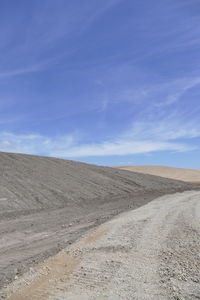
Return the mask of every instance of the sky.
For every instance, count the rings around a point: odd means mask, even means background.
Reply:
[[[164,165],[200,169],[200,0],[167,0],[163,1],[135,0],[21,0],[0,0],[0,151],[50,156],[109,166],[118,165]]]

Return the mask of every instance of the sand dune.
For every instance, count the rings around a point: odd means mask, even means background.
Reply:
[[[200,184],[200,170],[190,169],[178,168],[163,166],[148,165],[146,166],[121,166],[116,168],[132,171],[137,172],[144,174],[149,174],[162,177],[169,178],[182,181]]]

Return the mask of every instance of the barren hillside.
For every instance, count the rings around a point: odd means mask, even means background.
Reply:
[[[27,155],[3,153],[0,153],[0,170],[1,174],[0,183],[0,202],[1,214],[5,212],[30,212],[30,210],[39,210],[48,208],[71,207],[94,205],[99,205],[111,201],[111,198],[129,195],[133,193],[144,192],[160,193],[172,191],[172,192],[186,187],[183,183],[156,177],[114,169],[107,167],[101,167],[72,161],[68,161],[60,159]],[[144,171],[150,170],[145,167]]]
[[[116,168],[132,171],[137,172],[144,174],[149,174],[157,176],[179,180],[187,182],[196,183],[200,184],[200,170],[190,169],[178,168],[163,166],[153,166],[150,165],[146,166],[121,166]]]
[[[18,154],[0,153],[0,227],[0,287],[7,285],[14,277],[18,276],[34,264],[57,252],[64,247],[75,240],[88,230],[109,219],[120,212],[136,208],[145,204],[156,197],[169,193],[180,191],[195,189],[195,186],[183,182],[111,168],[92,165],[59,159]]]

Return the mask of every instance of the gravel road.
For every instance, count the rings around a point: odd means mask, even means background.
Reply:
[[[137,208],[162,195],[196,189],[200,190],[200,186],[159,177],[105,167],[96,166],[83,163],[52,158],[18,154],[0,153],[0,269],[0,289],[9,284],[15,277],[19,276],[35,265],[54,255],[85,234],[88,230],[96,227],[122,212]]]
[[[38,299],[71,300],[113,299],[164,300],[174,299],[187,300],[200,299],[200,196],[200,191],[190,191],[182,193],[178,193],[161,197],[137,209],[122,214],[92,231],[78,241],[37,267],[33,268],[21,278],[10,285],[5,292],[11,293],[7,299],[12,300]]]

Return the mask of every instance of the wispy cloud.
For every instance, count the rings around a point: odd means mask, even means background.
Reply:
[[[186,140],[200,137],[200,126],[194,122],[190,122],[186,124],[179,123],[172,118],[169,118],[165,120],[154,122],[141,122],[135,123],[128,132],[125,132],[112,140],[99,143],[84,144],[84,143],[71,147],[62,152],[57,152],[51,153],[53,156],[66,157],[104,156],[109,155],[123,155],[148,153],[158,151],[187,151],[195,149],[197,147]],[[185,140],[184,142],[179,140]]]
[[[181,124],[173,119],[173,118],[154,123],[136,123],[131,127],[129,131],[124,133],[113,139],[103,141],[99,143],[88,143],[86,144],[75,135],[68,135],[51,138],[40,135],[28,134],[30,135],[18,135],[6,132],[0,133],[0,150],[3,151],[36,154],[40,154],[58,157],[70,158],[94,156],[100,156],[123,155],[147,153],[158,151],[189,151],[197,148],[187,141],[200,136],[200,126],[193,122],[189,122],[186,124]]]
[[[27,65],[23,67],[12,68],[8,70],[4,70],[0,71],[0,79],[5,79],[11,77],[19,76],[37,72],[46,70],[50,67],[57,64],[58,61],[61,56],[57,56],[59,57],[48,58],[50,59],[44,59],[40,61],[38,59],[37,63],[32,63],[31,65]]]
[[[3,79],[8,77],[12,77],[20,75],[22,75],[26,74],[40,71],[44,69],[44,64],[42,63],[43,64],[27,67],[25,68],[13,69],[9,71],[0,72],[0,78],[4,78]]]
[[[187,78],[177,79],[173,81],[163,85],[160,85],[160,87],[158,87],[158,91],[164,91],[167,96],[166,97],[163,101],[158,104],[163,105],[171,105],[179,101],[182,96],[188,91],[193,88],[199,85],[200,83],[200,77],[194,77],[192,78]],[[155,86],[154,89],[155,91]]]
[[[189,94],[190,90],[200,86],[200,79],[199,75],[183,76],[183,77],[178,76],[168,79],[154,78],[154,74],[146,72],[146,74],[142,69],[138,70],[137,68],[128,66],[127,64],[122,64],[124,65],[114,67],[109,70],[104,72],[103,79],[99,78],[98,84],[100,88],[96,96],[101,106],[105,108],[104,102],[106,94],[106,109],[109,105],[113,107],[121,103],[131,105],[135,108],[142,106],[142,113],[144,114],[150,110],[155,111],[155,108],[159,108],[164,111],[165,107],[169,107],[179,103],[181,103],[182,98]]]
[[[75,136],[77,135],[73,135],[57,136],[52,138],[44,136],[37,134],[20,134],[22,135],[12,133],[10,132],[1,132],[0,135],[0,151],[19,153],[37,154],[44,155],[50,155],[51,152],[62,151],[63,151],[68,148],[72,145],[74,144]]]
[[[54,156],[59,157],[71,158],[69,157],[77,157],[106,156],[121,155],[140,154],[153,152],[158,151],[186,151],[194,149],[194,147],[191,147],[184,144],[179,143],[161,142],[156,141],[156,142],[150,141],[152,140],[130,142],[123,140],[119,140],[111,142],[104,142],[99,144],[81,145],[83,146],[73,147],[61,153],[57,152],[51,154]]]
[[[101,2],[101,4],[97,1],[89,2],[82,5],[72,4],[62,0],[57,3],[53,1],[43,1],[34,7],[31,18],[26,18],[26,27],[23,27],[16,17],[21,15],[20,5],[12,20],[12,27],[8,21],[6,21],[0,26],[4,27],[5,34],[1,34],[0,45],[1,55],[4,59],[0,61],[0,79],[10,77],[23,75],[29,73],[36,72],[44,70],[54,63],[55,60],[61,61],[64,57],[65,61],[67,56],[77,50],[77,46],[73,46],[73,40],[82,34],[87,29],[103,14],[114,5],[115,5],[122,0],[110,0]],[[19,36],[19,40],[15,39],[15,35]],[[55,56],[54,47],[56,50],[56,58]],[[60,45],[62,50],[58,50]]]
[[[90,26],[103,14],[108,10],[112,8],[114,6],[123,1],[121,0],[107,0],[107,1],[99,3],[97,2],[99,1],[94,1],[94,5],[93,9],[87,19],[85,26],[81,27],[85,29]],[[90,6],[91,8],[91,3]]]

